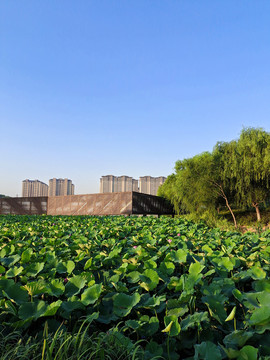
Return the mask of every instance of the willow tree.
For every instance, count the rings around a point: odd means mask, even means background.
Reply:
[[[175,167],[176,172],[173,177],[174,178],[167,179],[160,190],[159,194],[164,196],[172,202],[178,202],[178,209],[186,212],[200,214],[207,212],[215,213],[221,199],[224,200],[233,217],[235,228],[237,225],[235,217],[229,203],[228,192],[228,187],[223,180],[222,174],[223,170],[222,166],[224,162],[223,156],[222,147],[217,147],[213,153],[205,152],[188,159],[177,161]]]
[[[179,214],[181,212],[181,208],[179,194],[177,190],[177,186],[176,183],[177,179],[175,174],[173,174],[168,176],[165,182],[158,189],[157,195],[165,198],[169,200],[173,206],[175,211],[175,212]]]
[[[241,133],[239,140],[229,143],[224,152],[224,157],[226,160],[224,164],[224,171],[223,175],[229,184],[231,190],[235,192],[235,198],[237,206],[246,207],[251,207],[255,208],[258,222],[261,220],[260,209],[260,204],[264,203],[269,199],[270,155],[270,133],[268,133],[262,129],[246,128]]]
[[[180,200],[182,209],[187,212],[200,214],[206,211],[213,211],[215,207],[216,198],[215,194],[211,190],[211,183],[209,183],[209,179],[211,171],[212,157],[209,152],[206,152],[187,159],[177,161],[175,166],[176,174],[176,183],[178,191],[178,196]]]

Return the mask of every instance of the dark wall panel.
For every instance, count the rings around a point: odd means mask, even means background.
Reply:
[[[6,214],[29,215],[38,215],[47,214],[47,207],[48,197],[18,197],[12,198],[6,197],[8,198],[0,198],[0,214]]]
[[[168,215],[173,215],[174,213],[173,207],[171,205],[166,199],[156,196],[142,193],[134,192],[132,194],[133,199],[132,204],[132,212],[133,214],[137,214]]]

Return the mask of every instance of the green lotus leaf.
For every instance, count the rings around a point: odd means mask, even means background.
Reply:
[[[173,262],[167,261],[163,261],[160,266],[159,269],[162,273],[169,275],[172,275],[175,269],[175,264],[174,266]]]
[[[198,328],[199,330],[202,329],[202,324],[203,322],[208,323],[209,321],[208,313],[206,312],[195,312],[194,314],[190,315],[189,315],[184,319],[181,322],[181,327],[182,331],[185,331],[191,328]]]
[[[235,349],[242,348],[248,340],[254,336],[254,333],[251,331],[239,330],[237,330],[233,332],[224,337],[223,341],[226,347],[229,348],[233,348]]]
[[[205,266],[197,262],[196,263],[192,263],[189,268],[189,274],[196,275],[200,274],[205,267]]]
[[[216,319],[220,324],[224,323],[227,317],[227,314],[224,308],[224,303],[225,299],[222,295],[218,294],[216,295],[210,295],[203,297],[202,296],[202,301],[207,305],[209,310],[210,316]]]
[[[174,250],[171,252],[170,253],[168,257],[168,260],[171,260],[172,262],[179,263],[185,263],[187,257],[188,251],[183,249],[180,249],[176,251]]]
[[[109,282],[113,283],[117,283],[119,281],[120,277],[120,275],[116,275],[118,274],[111,276],[109,280]]]
[[[100,283],[101,284],[96,284],[92,286],[87,289],[82,293],[81,298],[82,303],[86,306],[92,304],[94,304],[98,299],[102,291],[102,284]]]
[[[162,358],[163,350],[162,346],[157,343],[154,341],[150,341],[150,343],[147,343],[145,350],[145,355],[144,355],[146,360],[155,359],[157,359]]]
[[[270,293],[269,293],[265,291],[260,293],[256,293],[256,299],[257,299],[259,303],[259,307],[255,307],[250,318],[249,323],[254,326],[255,325],[260,325],[260,326],[264,325],[268,325],[270,321],[270,305],[269,307],[270,301]]]
[[[91,267],[93,259],[91,258],[87,260],[84,267],[84,270],[86,270],[90,267]]]
[[[68,301],[64,302],[63,301],[61,305],[61,309],[62,309],[68,313],[68,314],[75,310],[81,309],[82,311],[85,307],[78,297],[77,296],[73,296],[69,298]]]
[[[184,290],[185,282],[184,277],[179,278],[175,276],[172,276],[169,283],[167,286],[169,290],[173,290],[176,292]],[[193,285],[192,286],[193,288]]]
[[[41,294],[46,293],[48,289],[47,290],[47,286],[45,282],[41,280],[42,281],[35,281],[29,282],[23,287],[27,290],[29,295],[31,296],[35,296]]]
[[[178,318],[175,316],[165,316],[164,319],[165,329],[161,331],[169,334],[167,335],[174,337],[172,336],[177,336],[180,332],[181,328],[179,322],[178,323]]]
[[[46,253],[45,260],[46,258],[46,262],[52,269],[52,267],[56,267],[58,262],[57,259],[57,258],[54,251],[49,251]]]
[[[15,284],[14,280],[2,278],[0,280],[0,292],[1,294],[1,290],[5,290],[9,287]]]
[[[202,248],[202,250],[208,254],[209,255],[211,255],[213,253],[213,249],[206,244],[207,245],[203,245]]]
[[[237,360],[257,360],[258,356],[258,349],[252,346],[248,345],[246,345],[240,350],[240,354],[237,358]]]
[[[159,277],[156,271],[152,269],[148,269],[144,271],[142,275],[140,275],[140,278],[142,281],[143,282],[139,285],[145,289],[145,290],[150,291],[156,288],[159,282]]]
[[[9,286],[4,290],[2,290],[3,293],[5,297],[14,301],[15,303],[20,304],[21,304],[28,301],[29,298],[27,290],[26,290],[21,286],[17,285],[19,284],[14,284],[10,286]]]
[[[4,272],[6,271],[4,267],[0,265],[0,274],[6,273]]]
[[[47,310],[48,306],[43,300],[36,302],[30,302],[22,304],[19,308],[18,315],[20,319],[25,320],[36,320],[45,314],[46,310]]]
[[[227,272],[232,271],[234,267],[236,262],[236,260],[232,258],[226,257],[222,256],[224,257],[220,257],[214,258],[212,260],[213,262],[219,269],[224,270]]]
[[[70,297],[74,295],[77,295],[80,291],[85,285],[86,284],[86,280],[85,279],[78,275],[76,275],[69,279],[69,280],[65,287],[65,293],[67,297]]]
[[[144,268],[147,269],[153,269],[157,268],[157,263],[153,260],[151,259],[144,262]]]
[[[21,274],[22,270],[23,272],[23,268],[22,266],[18,267],[15,266],[11,268],[7,271],[5,276],[7,277],[5,278],[11,278],[15,277],[20,274]]]
[[[99,309],[100,315],[98,319],[98,322],[108,324],[111,322],[116,321],[119,319],[118,318],[114,313],[113,302],[113,298],[114,298],[116,294],[112,292],[105,295],[102,299],[101,304],[99,304]]]
[[[75,263],[73,261],[69,260],[66,262],[59,262],[56,267],[56,271],[60,274],[62,274],[66,273],[71,274],[75,267]]]
[[[140,322],[133,320],[129,320],[125,322],[125,325],[133,329],[134,330],[138,330],[141,326]]]
[[[202,344],[197,344],[194,346],[195,350],[194,360],[200,360],[198,359],[205,360],[221,360],[222,358],[221,352],[218,346],[213,343],[214,342],[207,341],[205,342],[200,343]]]
[[[188,308],[187,306],[183,307],[177,307],[168,309],[168,316],[172,316],[173,315],[179,317],[181,317],[190,310]]]
[[[148,337],[152,337],[159,329],[159,321],[157,317],[155,316],[152,317],[148,320],[150,321],[145,322],[142,326],[140,331],[144,336]]]
[[[120,293],[116,295],[113,301],[113,310],[115,314],[119,317],[124,317],[130,313],[132,309],[140,300],[140,294],[136,292],[132,295],[128,295],[123,293]]]
[[[25,270],[26,270],[26,275],[30,277],[34,277],[43,270],[44,266],[44,263],[42,262],[37,262],[35,263],[30,264],[32,265],[27,266]]]
[[[63,281],[64,280],[56,279],[51,280],[51,281],[48,286],[48,290],[47,291],[49,295],[57,297],[61,296],[65,291],[65,287]]]
[[[1,258],[4,258],[7,254],[7,249],[6,248],[2,248],[0,251],[0,261],[1,263]]]
[[[16,254],[8,257],[1,258],[0,261],[5,267],[10,267],[17,263],[20,259],[21,258],[20,255]]]
[[[21,258],[21,262],[24,263],[28,263],[30,260],[33,253],[33,251],[30,247],[30,249],[27,249],[22,252]]]
[[[145,296],[141,296],[141,300],[144,300],[140,302],[139,307],[148,308],[155,308],[159,306],[160,306],[161,303],[164,303],[165,305],[166,299],[166,295],[157,296],[155,295],[151,297],[148,296],[146,299],[142,298]]]
[[[137,283],[140,279],[140,277],[141,273],[137,271],[133,271],[129,273],[126,276],[128,280],[129,283]]]
[[[266,275],[266,272],[261,268],[257,266],[255,266],[251,267],[248,271],[247,269],[247,273],[252,279],[256,280],[260,280],[265,279]]]
[[[117,258],[119,254],[120,252],[121,254],[122,248],[123,247],[119,247],[117,248],[116,248],[110,252],[107,258],[108,259]]]
[[[255,281],[253,284],[254,290],[258,292],[266,291],[270,292],[270,280],[268,279],[262,279],[264,280]]]
[[[59,307],[61,306],[62,302],[61,300],[57,300],[56,302],[53,302],[48,305],[46,310],[42,316],[54,316],[56,313]]]

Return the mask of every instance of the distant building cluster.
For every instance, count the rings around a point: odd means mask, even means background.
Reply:
[[[138,180],[133,179],[132,177],[126,176],[119,176],[119,177],[111,175],[106,175],[108,176],[102,176],[100,180],[100,193],[124,192],[137,191],[138,191]]]
[[[153,195],[157,195],[158,187],[164,183],[167,178],[162,176],[158,177],[144,176],[139,178],[139,181],[128,176],[119,176],[119,177],[111,175],[107,175],[100,178],[100,193],[124,192],[130,191],[134,191],[147,194]]]
[[[49,196],[72,195],[74,195],[74,184],[72,184],[72,181],[66,178],[64,179],[61,178],[59,179],[54,178],[49,180],[49,185],[46,184],[38,180],[31,180],[27,179],[22,182],[22,197],[32,197]]]

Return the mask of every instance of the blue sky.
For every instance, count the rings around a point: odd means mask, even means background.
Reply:
[[[172,173],[176,160],[186,158],[205,151],[211,151],[217,141],[229,141],[238,137],[243,127],[261,127],[270,132],[270,2],[266,0],[255,1],[148,0],[57,0],[9,0],[0,2],[0,135],[1,166],[0,171],[0,193],[12,196],[21,195],[21,181],[27,178],[46,182],[53,177],[67,177],[73,180],[76,193],[94,193],[99,191],[99,176],[110,174],[137,177],[147,175],[166,176]]]

